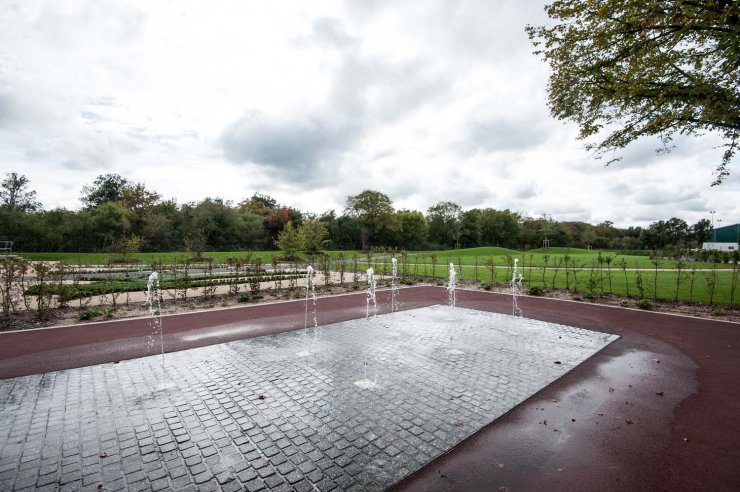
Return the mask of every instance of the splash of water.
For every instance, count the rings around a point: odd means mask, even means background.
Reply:
[[[449,279],[447,288],[449,301],[449,305],[454,307],[456,304],[456,273],[455,268],[453,263],[449,263]]]
[[[363,363],[364,370],[363,371],[363,379],[354,382],[353,384],[357,386],[362,389],[377,389],[379,386],[377,382],[377,377],[370,379],[367,374],[367,366],[368,364],[366,360]]]
[[[373,307],[373,317],[377,316],[377,310],[376,287],[376,281],[373,268],[368,268],[366,272],[367,283],[368,287],[367,289],[366,310],[366,319],[370,319],[370,308],[371,302]]]
[[[392,258],[392,268],[391,291],[391,312],[396,312],[399,308],[399,300],[398,302],[399,292],[398,267],[396,258]]]
[[[522,311],[518,304],[518,297],[522,294],[523,288],[523,277],[521,273],[518,269],[518,262],[519,260],[515,257],[512,278],[510,287],[510,291],[512,296],[513,310],[513,316],[522,316]]]
[[[316,301],[314,277],[315,273],[313,267],[309,265],[307,268],[306,280],[305,301],[304,331],[308,327],[309,309],[309,304],[311,304],[311,313],[313,320],[313,327],[317,329]]]
[[[161,360],[163,372],[165,372],[164,347],[163,340],[163,327],[161,311],[161,287],[158,272],[154,271],[148,276],[146,298],[145,305],[147,305],[151,316],[149,325],[153,330],[153,334],[159,333]]]

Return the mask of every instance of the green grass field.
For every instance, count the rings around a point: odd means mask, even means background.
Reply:
[[[540,249],[523,252],[494,247],[483,247],[457,250],[435,251],[419,251],[410,253],[426,262],[431,262],[434,253],[437,263],[444,264],[452,263],[465,265],[484,264],[489,257],[497,266],[504,266],[508,264],[510,257],[519,259],[519,266],[544,266],[547,259],[547,267],[552,267],[567,256],[579,266],[584,267],[595,267],[599,266],[615,268],[620,268],[620,264],[623,260],[628,268],[655,268],[654,264],[650,257],[634,255],[621,255],[607,251],[598,251],[574,248],[550,248],[546,250]],[[717,264],[702,262],[691,262],[690,265],[699,268],[725,268],[732,269],[732,264]],[[675,269],[678,261],[667,259],[660,259],[658,268]],[[602,264],[598,263],[601,257]]]
[[[525,287],[540,286],[548,288],[567,288],[590,295],[613,294],[664,300],[678,300],[708,304],[736,305],[740,303],[739,272],[735,265],[698,262],[680,262],[666,259],[655,262],[646,256],[626,255],[580,249],[554,248],[524,252],[494,247],[485,247],[446,251],[419,251],[397,256],[399,268],[405,276],[429,280],[437,279],[446,280],[449,274],[449,264],[454,262],[459,279],[482,281],[501,284],[510,282],[514,257],[518,259]],[[61,261],[70,265],[106,265],[121,256],[103,253],[18,253],[31,261]],[[351,269],[356,257],[361,272],[371,265],[379,274],[389,275],[391,271],[391,254],[375,254],[369,264],[366,255],[352,251],[328,251],[329,256],[334,259],[344,256],[346,270]],[[138,266],[145,268],[154,263],[172,264],[183,261],[190,256],[184,252],[138,253],[130,256],[139,260]],[[225,263],[227,258],[235,257],[257,259],[267,266],[279,252],[275,251],[253,252],[210,252],[203,255],[217,263]]]
[[[455,250],[431,251],[413,251],[407,253],[409,263],[431,263],[435,260],[438,265],[447,265],[451,262],[462,265],[484,265],[489,258],[496,266],[505,266],[510,262],[510,258],[518,258],[520,266],[555,267],[559,262],[564,263],[566,256],[580,268],[602,267],[621,268],[621,261],[625,262],[626,268],[654,268],[655,264],[648,256],[622,255],[606,251],[597,251],[574,248],[550,248],[546,250],[538,249],[525,252],[496,247],[481,247]],[[120,255],[108,253],[15,253],[32,261],[61,261],[70,265],[107,265],[122,257]],[[249,257],[253,260],[259,257],[263,264],[269,264],[275,256],[279,256],[280,251],[237,251],[233,252],[207,252],[202,255],[216,263],[223,263],[230,257]],[[166,253],[134,253],[129,256],[135,259],[139,265],[145,266],[155,263],[169,263],[181,262],[190,257],[188,252],[168,252]],[[368,255],[351,251],[327,251],[328,256],[335,259],[341,254],[350,262],[354,255],[361,261],[366,261]],[[702,262],[684,262],[699,269],[707,268],[732,269],[732,264],[717,264]],[[658,263],[658,268],[669,269],[676,268],[678,261],[662,258]],[[377,253],[373,257],[386,257],[390,255]],[[306,256],[302,261],[309,261]]]

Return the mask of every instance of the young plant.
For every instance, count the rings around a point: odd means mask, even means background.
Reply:
[[[625,281],[626,295],[628,297],[630,296],[629,279],[628,280],[627,269],[627,263],[625,259],[621,258],[618,264],[621,269],[622,269]]]
[[[29,265],[26,260],[18,258],[4,258],[0,263],[0,314],[3,320],[3,325],[8,325],[11,314],[15,314],[20,300],[23,295],[24,289],[22,284],[24,277],[28,271]]]
[[[716,289],[717,279],[716,269],[716,265],[713,265],[713,268],[708,272],[703,272],[703,275],[706,281],[708,294],[709,294],[708,304],[711,306],[714,304],[714,297]]]
[[[657,285],[659,268],[661,261],[658,257],[651,259],[651,263],[654,265],[653,288],[653,301],[657,300],[657,295],[658,289]]]
[[[345,256],[343,252],[340,252],[337,257],[339,266],[339,273],[340,285],[344,284],[345,273],[346,269],[346,260]]]
[[[613,294],[612,284],[611,263],[614,259],[614,256],[608,255],[607,254],[604,258],[604,262],[606,263],[607,275],[608,284],[609,288],[609,294]]]
[[[250,273],[250,279],[249,283],[250,289],[250,295],[252,300],[255,301],[261,298],[262,296],[260,292],[261,285],[260,285],[262,278],[261,259],[257,257],[252,265]]]
[[[685,262],[678,260],[675,264],[676,277],[675,286],[674,301],[678,301],[679,293],[679,289],[681,284],[682,278],[682,273],[685,266]]]
[[[730,290],[730,307],[734,307],[735,303],[734,300],[739,276],[740,278],[739,272],[737,258],[733,266],[731,281]]]
[[[542,279],[541,277],[542,284],[544,288],[547,288],[546,274],[547,268],[549,262],[550,256],[549,254],[546,254],[542,256],[543,263],[542,272]]]
[[[640,298],[644,298],[645,296],[645,289],[643,280],[642,271],[638,269],[636,272],[636,277],[635,281],[637,290],[638,290],[638,294]]]
[[[696,274],[696,268],[697,267],[693,266],[690,275],[689,301],[689,302],[693,302],[693,293],[694,285]]]

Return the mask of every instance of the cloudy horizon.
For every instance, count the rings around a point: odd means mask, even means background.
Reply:
[[[730,177],[720,186],[710,187],[722,153],[718,137],[676,138],[673,152],[657,156],[658,139],[642,139],[620,153],[622,161],[607,167],[586,151],[574,124],[553,120],[546,105],[547,66],[533,52],[523,27],[546,22],[542,1],[326,2],[282,2],[275,4],[194,1],[165,3],[97,1],[53,2],[1,2],[0,31],[0,171],[26,175],[44,208],[80,208],[80,190],[101,174],[115,173],[183,203],[217,197],[237,203],[258,192],[273,196],[281,203],[307,212],[342,211],[347,197],[371,188],[389,195],[396,209],[423,210],[442,200],[454,201],[464,208],[510,209],[534,217],[547,214],[560,221],[613,222],[618,226],[643,225],[677,216],[693,224],[715,210],[724,225],[740,222],[740,171],[735,158]]]

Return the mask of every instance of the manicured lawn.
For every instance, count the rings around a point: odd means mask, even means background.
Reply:
[[[574,248],[550,248],[546,250],[540,249],[523,252],[494,247],[485,247],[455,250],[435,251],[421,251],[409,253],[419,258],[419,262],[432,263],[432,254],[436,254],[436,263],[447,265],[451,262],[464,265],[483,265],[489,257],[496,266],[505,266],[510,262],[510,258],[518,258],[520,266],[543,266],[547,262],[548,268],[555,266],[559,262],[565,262],[566,256],[578,266],[587,268],[600,266],[604,267],[619,268],[623,260],[626,264],[626,268],[655,268],[654,262],[649,256],[627,255],[621,255],[607,251],[598,251]],[[657,267],[669,269],[676,268],[677,260],[660,259]],[[702,268],[714,268],[715,264],[704,262],[684,262],[691,267]],[[718,268],[725,268],[732,269],[732,264],[716,264]],[[410,262],[416,262],[416,259],[409,259]]]

